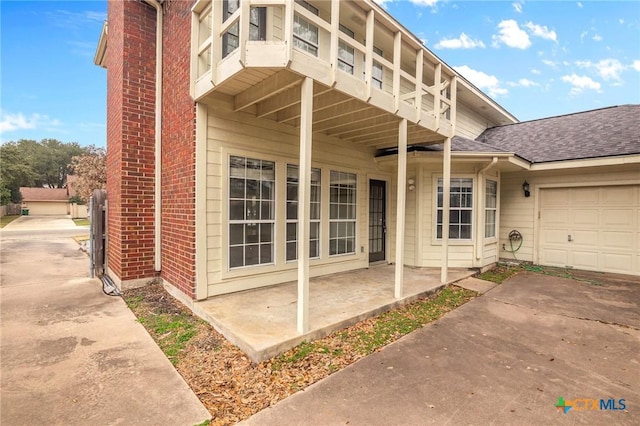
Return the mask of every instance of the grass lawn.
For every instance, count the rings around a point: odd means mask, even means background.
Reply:
[[[20,215],[7,215],[0,218],[0,228],[3,228],[14,220],[20,217]]]
[[[77,226],[86,226],[90,225],[90,221],[88,219],[76,218],[77,219],[72,219]]]

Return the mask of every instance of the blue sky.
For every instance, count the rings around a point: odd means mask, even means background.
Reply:
[[[640,1],[500,1],[378,0],[394,17],[423,41],[428,48],[521,120],[528,120],[615,105],[640,102]],[[106,1],[22,1],[1,0],[0,5],[0,141],[51,138],[88,145],[105,146],[106,70],[93,65],[93,57],[103,21],[106,17]]]

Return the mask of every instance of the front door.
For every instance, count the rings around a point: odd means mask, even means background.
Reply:
[[[369,197],[369,261],[373,262],[385,260],[386,236],[386,182],[378,180],[370,180]]]

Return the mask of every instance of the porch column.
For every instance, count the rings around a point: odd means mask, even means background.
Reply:
[[[312,142],[313,88],[313,81],[309,76],[302,80],[301,91],[299,173],[298,192],[298,233],[297,237],[298,249],[298,289],[297,312],[297,331],[301,334],[309,332],[309,257],[310,247],[309,239],[310,229],[310,201]]]
[[[407,181],[406,174],[407,150],[407,119],[401,119],[399,126],[398,154],[397,195],[396,230],[395,278],[395,282],[394,297],[398,299],[402,297],[403,293],[403,277],[404,255],[405,217],[406,191],[406,185]]]
[[[450,213],[450,191],[451,169],[451,138],[446,138],[444,144],[443,167],[443,202],[442,225],[442,252],[441,275],[441,283],[446,284],[448,280],[448,252]]]

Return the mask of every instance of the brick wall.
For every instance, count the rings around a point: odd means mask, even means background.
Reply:
[[[108,42],[106,56],[108,93],[107,98],[107,159],[108,175],[107,179],[108,221],[108,267],[123,281],[154,277],[153,257],[154,243],[154,137],[155,73],[155,9],[137,0],[108,0]]]
[[[163,70],[162,177],[162,278],[191,297],[195,297],[195,104],[189,94],[190,78],[191,8],[195,1],[174,0],[164,2]]]

